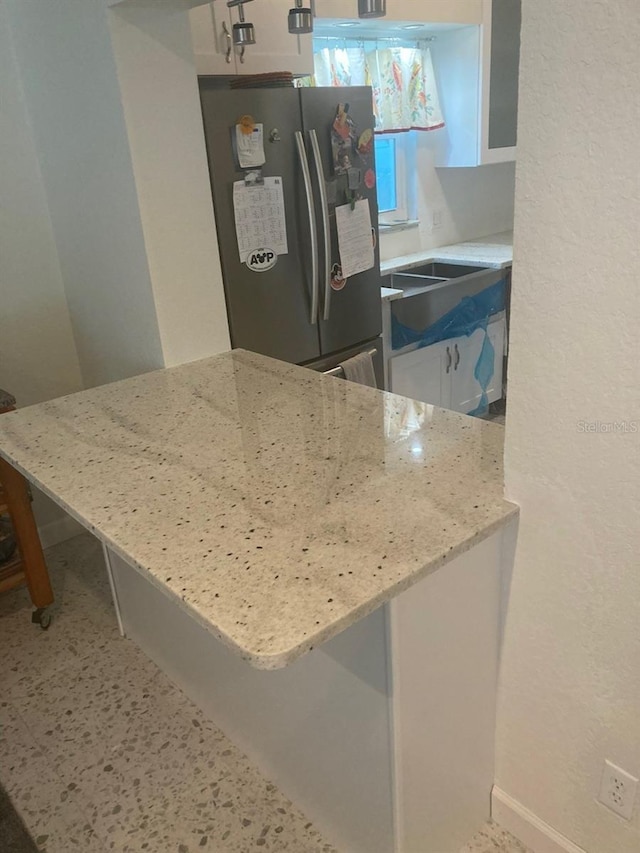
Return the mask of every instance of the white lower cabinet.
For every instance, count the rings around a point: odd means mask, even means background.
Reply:
[[[458,338],[453,341],[453,368],[451,372],[451,410],[468,413],[477,409],[481,402],[483,390],[475,376],[476,367],[480,358],[485,339],[484,329],[478,329],[468,338]],[[486,391],[489,403],[502,398],[503,363],[505,332],[505,320],[489,324],[487,331],[488,337],[494,349],[494,365],[493,375]]]
[[[453,368],[453,341],[446,341],[406,353],[390,359],[390,390],[394,393],[445,408],[451,408],[451,372]]]
[[[484,329],[478,329],[469,337],[458,337],[396,356],[390,359],[389,375],[391,392],[466,414],[475,410],[481,403],[483,390],[475,375],[485,341]],[[493,348],[493,375],[486,391],[489,404],[502,398],[503,370],[506,328],[505,318],[501,318],[488,325],[487,333]]]

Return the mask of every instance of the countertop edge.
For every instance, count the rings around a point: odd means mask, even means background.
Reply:
[[[380,266],[381,270],[381,276],[385,278],[399,272],[405,271],[416,267],[426,263],[457,263],[461,265],[469,264],[481,266],[488,269],[507,269],[513,266],[513,261],[509,259],[501,261],[478,260],[468,256],[464,256],[462,252],[459,254],[453,252],[449,253],[436,254],[429,252],[425,252],[424,254],[409,261],[398,264],[399,265],[386,266],[392,262],[382,262]]]
[[[500,518],[492,522],[480,531],[457,544],[448,551],[435,557],[408,577],[400,581],[392,588],[372,599],[307,641],[277,655],[259,655],[254,653],[250,657],[243,654],[243,658],[255,668],[265,671],[273,671],[285,668],[346,630],[359,621],[427,577],[503,528],[513,519],[519,517],[520,507],[505,500],[505,504],[511,504],[511,508]]]
[[[303,642],[274,654],[261,654],[239,645],[218,628],[195,607],[182,599],[169,588],[161,583],[148,568],[142,566],[120,548],[106,535],[98,530],[91,522],[69,506],[15,460],[0,449],[0,456],[10,464],[103,544],[144,577],[157,589],[175,603],[209,633],[255,669],[266,671],[273,671],[285,668],[319,646],[343,632],[354,624],[414,585],[484,540],[503,527],[520,513],[519,506],[504,499],[504,514],[473,535],[462,540],[448,550],[434,557],[419,569],[401,580],[395,585],[349,613]]]
[[[439,263],[480,264],[489,269],[507,269],[513,265],[513,249],[510,243],[500,242],[500,238],[512,232],[501,232],[481,238],[473,239],[421,251],[402,256],[404,261],[398,258],[380,262],[380,272],[383,277],[387,277],[395,273],[410,269],[422,264],[434,262]],[[498,251],[511,249],[511,257],[497,260],[481,259],[473,256],[483,252],[485,247],[489,255]]]
[[[393,301],[404,297],[404,291],[399,289],[389,288],[385,286],[381,286],[381,298],[383,303]]]

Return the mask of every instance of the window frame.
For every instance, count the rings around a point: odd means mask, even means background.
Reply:
[[[375,147],[377,182],[376,186],[378,201],[378,213],[380,217],[393,213],[398,209],[398,175],[397,150],[398,142],[393,134],[379,134],[375,136]],[[382,193],[381,189],[389,189],[386,185],[386,181],[383,181],[383,176],[386,170],[381,168],[381,158],[379,152],[379,146],[384,143],[390,144],[390,149],[391,154],[390,158],[391,175],[393,182],[393,190],[392,195],[394,203],[392,207],[383,208],[381,204]]]
[[[410,176],[414,176],[417,172],[416,165],[416,131],[389,133],[383,136],[393,136],[395,141],[395,155],[396,209],[378,213],[378,224],[389,227],[406,225],[417,220],[417,204],[416,189],[417,181],[410,180]]]

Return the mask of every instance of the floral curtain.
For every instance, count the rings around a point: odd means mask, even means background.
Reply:
[[[376,133],[386,133],[411,130],[432,130],[444,127],[444,121],[440,106],[430,51],[426,49],[401,47],[369,50],[362,46],[339,48],[324,48],[314,54],[314,83],[318,86],[338,86],[371,85],[373,92]]]

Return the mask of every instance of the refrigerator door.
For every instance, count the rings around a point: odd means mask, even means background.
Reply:
[[[317,310],[312,317],[314,250],[317,240],[317,230],[310,214],[314,212],[314,198],[306,195],[314,189],[305,186],[303,167],[306,163],[306,150],[296,144],[296,133],[300,134],[300,108],[297,90],[288,88],[235,91],[219,89],[215,80],[203,76],[199,81],[206,143],[232,344],[295,364],[318,358],[320,351]],[[236,124],[245,115],[252,116],[255,122],[263,124],[266,163],[262,168],[264,177],[282,177],[283,184],[288,244],[288,254],[280,255],[275,266],[266,272],[252,272],[240,259],[234,218],[233,183],[244,179],[244,171],[237,165],[233,142]]]
[[[320,335],[322,355],[330,354],[374,338],[381,333],[381,308],[378,237],[378,214],[376,189],[365,187],[364,175],[369,167],[375,172],[374,151],[364,161],[355,156],[354,165],[362,171],[359,191],[369,202],[375,242],[374,267],[349,279],[343,290],[332,290],[329,276],[333,266],[340,263],[335,212],[336,205],[347,203],[345,194],[348,184],[347,175],[335,175],[331,137],[331,130],[339,103],[347,103],[358,134],[374,127],[371,90],[367,87],[337,88],[300,88],[303,127],[316,187],[317,218],[320,231],[320,291]],[[323,224],[328,217],[328,258],[322,249],[325,243]],[[327,191],[327,206],[323,205],[321,200],[323,183]],[[315,139],[319,153],[319,163],[314,158]]]

